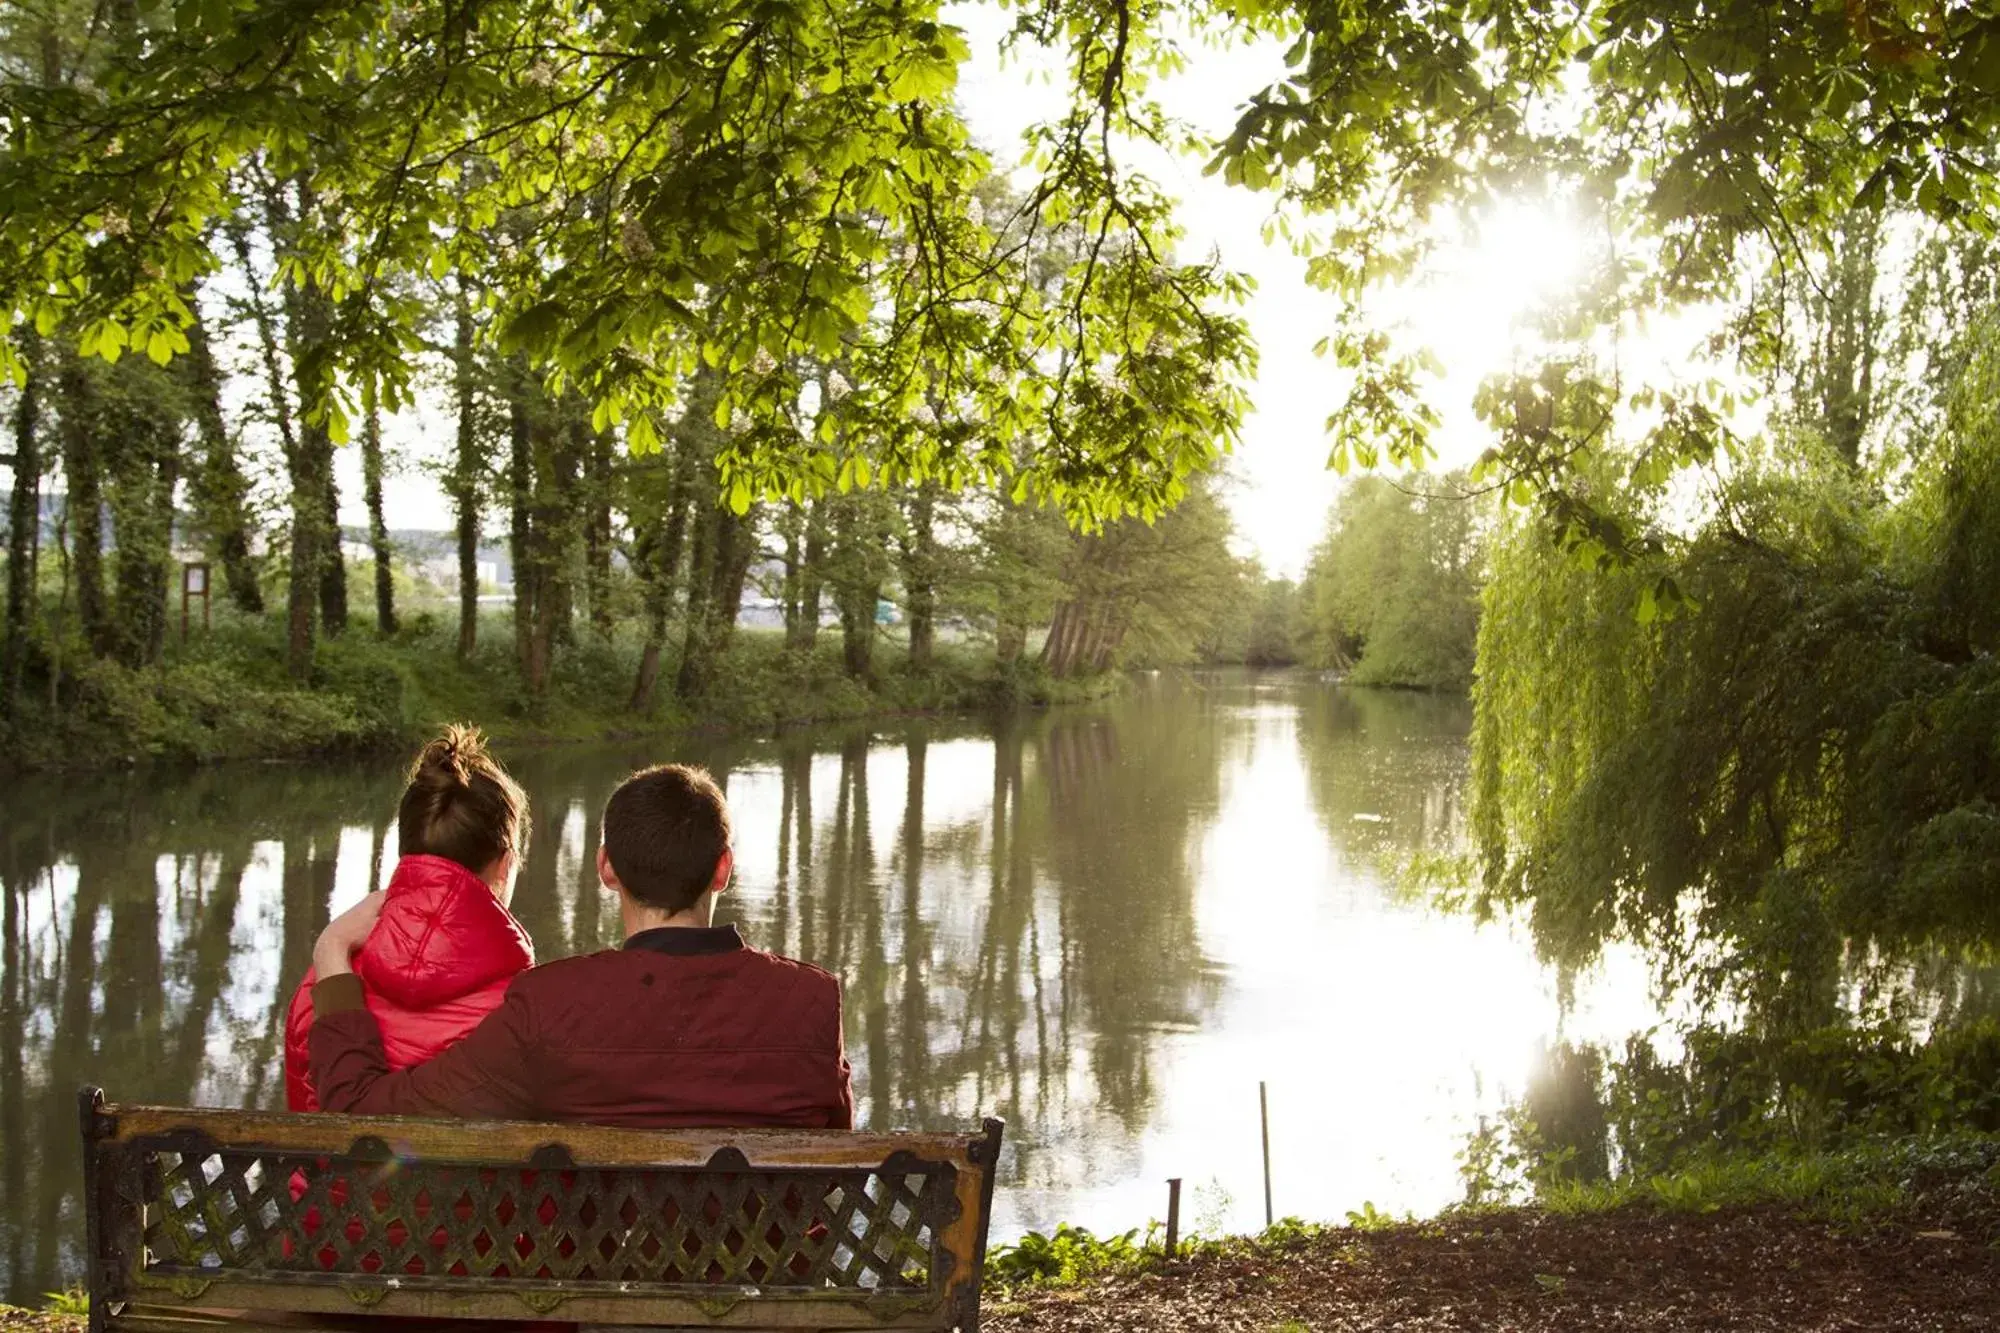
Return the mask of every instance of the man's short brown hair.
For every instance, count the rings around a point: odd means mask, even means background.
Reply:
[[[668,764],[639,771],[625,780],[608,799],[602,822],[602,844],[619,882],[638,900],[661,911],[678,912],[691,908],[710,887],[718,863],[731,842],[731,827],[723,793],[706,770],[690,765]]]

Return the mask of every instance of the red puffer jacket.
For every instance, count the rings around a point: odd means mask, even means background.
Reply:
[[[396,1070],[426,1062],[463,1037],[501,1002],[513,977],[535,963],[530,938],[482,880],[455,862],[433,855],[402,857],[393,873],[380,917],[353,964],[365,988],[366,1004],[381,1028],[387,1062]],[[313,1021],[311,991],[316,978],[310,971],[293,997],[286,1024],[286,1085],[288,1105],[295,1111],[320,1110],[310,1074],[309,1039]]]

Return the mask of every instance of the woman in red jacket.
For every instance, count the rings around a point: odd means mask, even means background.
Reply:
[[[460,1039],[501,1003],[513,976],[534,964],[532,942],[507,908],[527,835],[526,798],[518,784],[487,753],[478,730],[453,725],[425,746],[412,766],[398,814],[399,860],[386,891],[380,921],[353,963],[365,987],[367,1005],[381,1026],[387,1062],[398,1069],[425,1062]],[[319,1110],[308,1062],[314,976],[309,972],[293,998],[287,1017],[285,1073],[288,1104],[295,1111]]]

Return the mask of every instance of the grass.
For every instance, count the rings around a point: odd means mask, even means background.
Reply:
[[[814,650],[789,650],[776,632],[740,630],[703,695],[690,701],[674,697],[675,643],[670,645],[651,707],[628,709],[643,646],[630,629],[604,637],[585,628],[558,653],[547,691],[530,696],[515,665],[511,619],[504,613],[481,618],[478,652],[460,661],[451,618],[419,614],[388,638],[357,622],[343,635],[320,642],[312,680],[303,686],[286,675],[283,627],[274,617],[242,618],[219,610],[214,630],[170,647],[158,665],[137,670],[106,661],[85,661],[64,672],[54,705],[48,701],[47,674],[24,694],[17,716],[0,734],[0,759],[25,768],[100,766],[146,758],[197,761],[399,749],[443,721],[475,721],[501,742],[609,739],[703,727],[764,731],[792,724],[1071,701],[1113,690],[1118,680],[1052,681],[1032,662],[1002,667],[979,645],[942,643],[927,667],[911,667],[903,644],[886,636],[877,641],[873,676],[865,681],[849,676],[842,666],[837,632],[823,633]]]
[[[1554,1214],[1575,1214],[1638,1206],[1679,1213],[1712,1212],[1731,1207],[1780,1206],[1837,1226],[1859,1226],[1923,1208],[1953,1203],[1992,1215],[2000,1229],[2000,1136],[1967,1134],[1927,1138],[1879,1139],[1832,1151],[1785,1150],[1753,1155],[1717,1154],[1673,1172],[1591,1183],[1553,1182],[1538,1193],[1538,1206]]]

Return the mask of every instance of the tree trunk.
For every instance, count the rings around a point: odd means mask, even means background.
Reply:
[[[245,613],[262,614],[264,602],[250,548],[252,526],[248,510],[249,484],[230,440],[221,406],[222,377],[215,361],[204,322],[193,300],[189,301],[197,316],[186,332],[191,346],[185,361],[202,455],[192,489],[195,519],[206,537],[212,557],[220,567],[225,591],[233,603]]]
[[[666,641],[667,621],[685,540],[696,455],[696,445],[677,431],[669,444],[672,456],[658,461],[668,478],[663,510],[644,523],[634,568],[644,582],[647,619],[647,637],[629,708],[636,713],[650,709]]]
[[[94,419],[96,395],[90,369],[72,347],[62,349],[58,379],[63,471],[65,475],[67,519],[71,542],[70,568],[76,585],[79,626],[93,655],[109,651],[109,615],[103,575],[103,523],[102,464],[97,438],[99,423]]]
[[[476,416],[476,388],[471,313],[464,278],[459,279],[454,301],[454,383],[457,413],[455,462],[448,484],[455,517],[459,590],[459,629],[457,651],[460,661],[471,661],[477,646],[478,602],[478,570],[477,553],[480,525],[480,485],[481,464]]]
[[[1026,625],[1014,617],[1004,617],[996,624],[996,660],[1002,665],[1010,665],[1017,661],[1025,648],[1027,629]]]
[[[569,641],[574,589],[570,569],[580,537],[578,482],[587,432],[579,429],[578,404],[552,401],[525,364],[516,363],[509,379],[511,534],[515,572],[514,619],[518,662],[530,694],[539,697],[549,686],[557,646]]]
[[[509,451],[508,474],[509,517],[509,548],[514,580],[513,613],[515,660],[525,668],[528,661],[535,596],[534,575],[529,549],[529,504],[532,485],[532,442],[528,408],[518,382],[509,394]]]
[[[876,534],[863,531],[860,521],[862,496],[849,496],[837,507],[835,533],[842,568],[834,592],[841,623],[843,666],[849,675],[864,680],[872,677],[872,656],[876,626],[876,609],[880,594],[880,583],[871,575],[872,563],[866,545]]]
[[[739,517],[725,505],[713,504],[707,525],[711,531],[706,559],[708,586],[697,610],[691,592],[686,643],[676,689],[683,698],[700,697],[713,681],[715,670],[733,640],[749,566],[756,552],[756,509]]]
[[[292,513],[287,602],[287,669],[294,680],[307,680],[311,674],[316,644],[317,579],[322,547],[323,488],[310,455],[302,451],[292,460],[290,503]]]
[[[1074,600],[1066,600],[1058,606],[1042,651],[1042,660],[1053,677],[1062,678],[1072,675],[1078,666],[1091,616],[1090,608]]]
[[[322,626],[329,638],[342,634],[347,626],[349,612],[343,534],[339,519],[339,499],[336,475],[332,460],[333,447],[330,435],[323,426],[306,424],[301,434],[307,447],[320,451],[325,459],[321,466],[324,544],[321,554],[319,594]]]
[[[694,540],[689,562],[683,618],[682,649],[675,684],[676,696],[684,700],[693,698],[707,679],[706,639],[710,628],[708,609],[715,588],[718,539],[718,516],[726,511],[716,501],[713,484],[703,484],[694,503],[701,507],[694,517]],[[713,483],[706,460],[701,467],[704,480]]]
[[[828,545],[827,525],[821,501],[809,501],[806,517],[805,543],[799,593],[798,637],[790,646],[809,651],[816,646],[821,619],[823,577]]]
[[[783,570],[781,592],[785,645],[789,650],[800,646],[801,594],[801,507],[795,502],[788,502],[783,523],[784,548],[782,559]]]
[[[314,659],[322,561],[326,544],[326,498],[329,482],[320,472],[331,467],[331,443],[324,430],[301,432],[295,425],[274,313],[263,298],[263,285],[253,265],[247,225],[239,220],[225,227],[246,280],[248,306],[258,335],[273,423],[278,432],[289,474],[290,540],[287,597],[287,666],[293,680],[309,679]],[[294,377],[299,373],[298,357],[320,331],[316,326],[323,313],[318,300],[301,302],[299,288],[291,286],[285,293],[286,337]],[[281,245],[292,221],[280,184],[265,179],[261,184],[267,229],[275,246]]]
[[[300,586],[307,618],[311,613],[311,599],[316,589],[320,627],[330,637],[344,632],[347,620],[347,594],[331,436],[326,424],[303,415],[297,423],[293,494],[293,526],[311,529],[304,546],[295,537],[293,553],[308,556],[310,564],[292,569],[292,583]],[[283,287],[285,353],[302,410],[323,397],[331,388],[323,359],[335,319],[330,298],[308,274]],[[297,228],[311,222],[315,198],[302,180],[296,184],[300,209],[294,217],[281,182],[269,181],[265,193],[268,227],[275,247],[292,240]]]
[[[172,562],[173,502],[180,471],[179,448],[184,422],[173,407],[169,373],[138,359],[111,372],[121,378],[114,393],[104,399],[98,417],[104,442],[111,446],[108,493],[115,544],[115,613],[111,626],[117,655],[130,666],[156,662],[163,648],[167,621],[167,590]]]
[[[377,387],[372,378],[363,385],[364,424],[361,442],[365,500],[368,512],[373,563],[378,632],[385,636],[394,635],[399,627],[394,602],[392,551],[384,513],[383,479],[384,467],[379,399]]]
[[[42,349],[31,327],[24,335],[22,361],[27,372],[15,407],[13,473],[9,512],[8,564],[4,640],[0,645],[0,716],[12,716],[25,673],[30,620],[36,598],[36,581],[40,526]]]
[[[924,483],[912,493],[906,505],[905,533],[901,544],[902,568],[908,629],[908,660],[912,668],[927,668],[933,660],[938,552],[934,523],[937,488],[935,483]]]
[[[586,418],[578,426],[585,433],[587,466],[585,493],[587,512],[584,535],[586,600],[590,624],[597,634],[608,639],[616,626],[611,603],[613,526],[612,520],[613,438],[610,431],[592,431]]]

